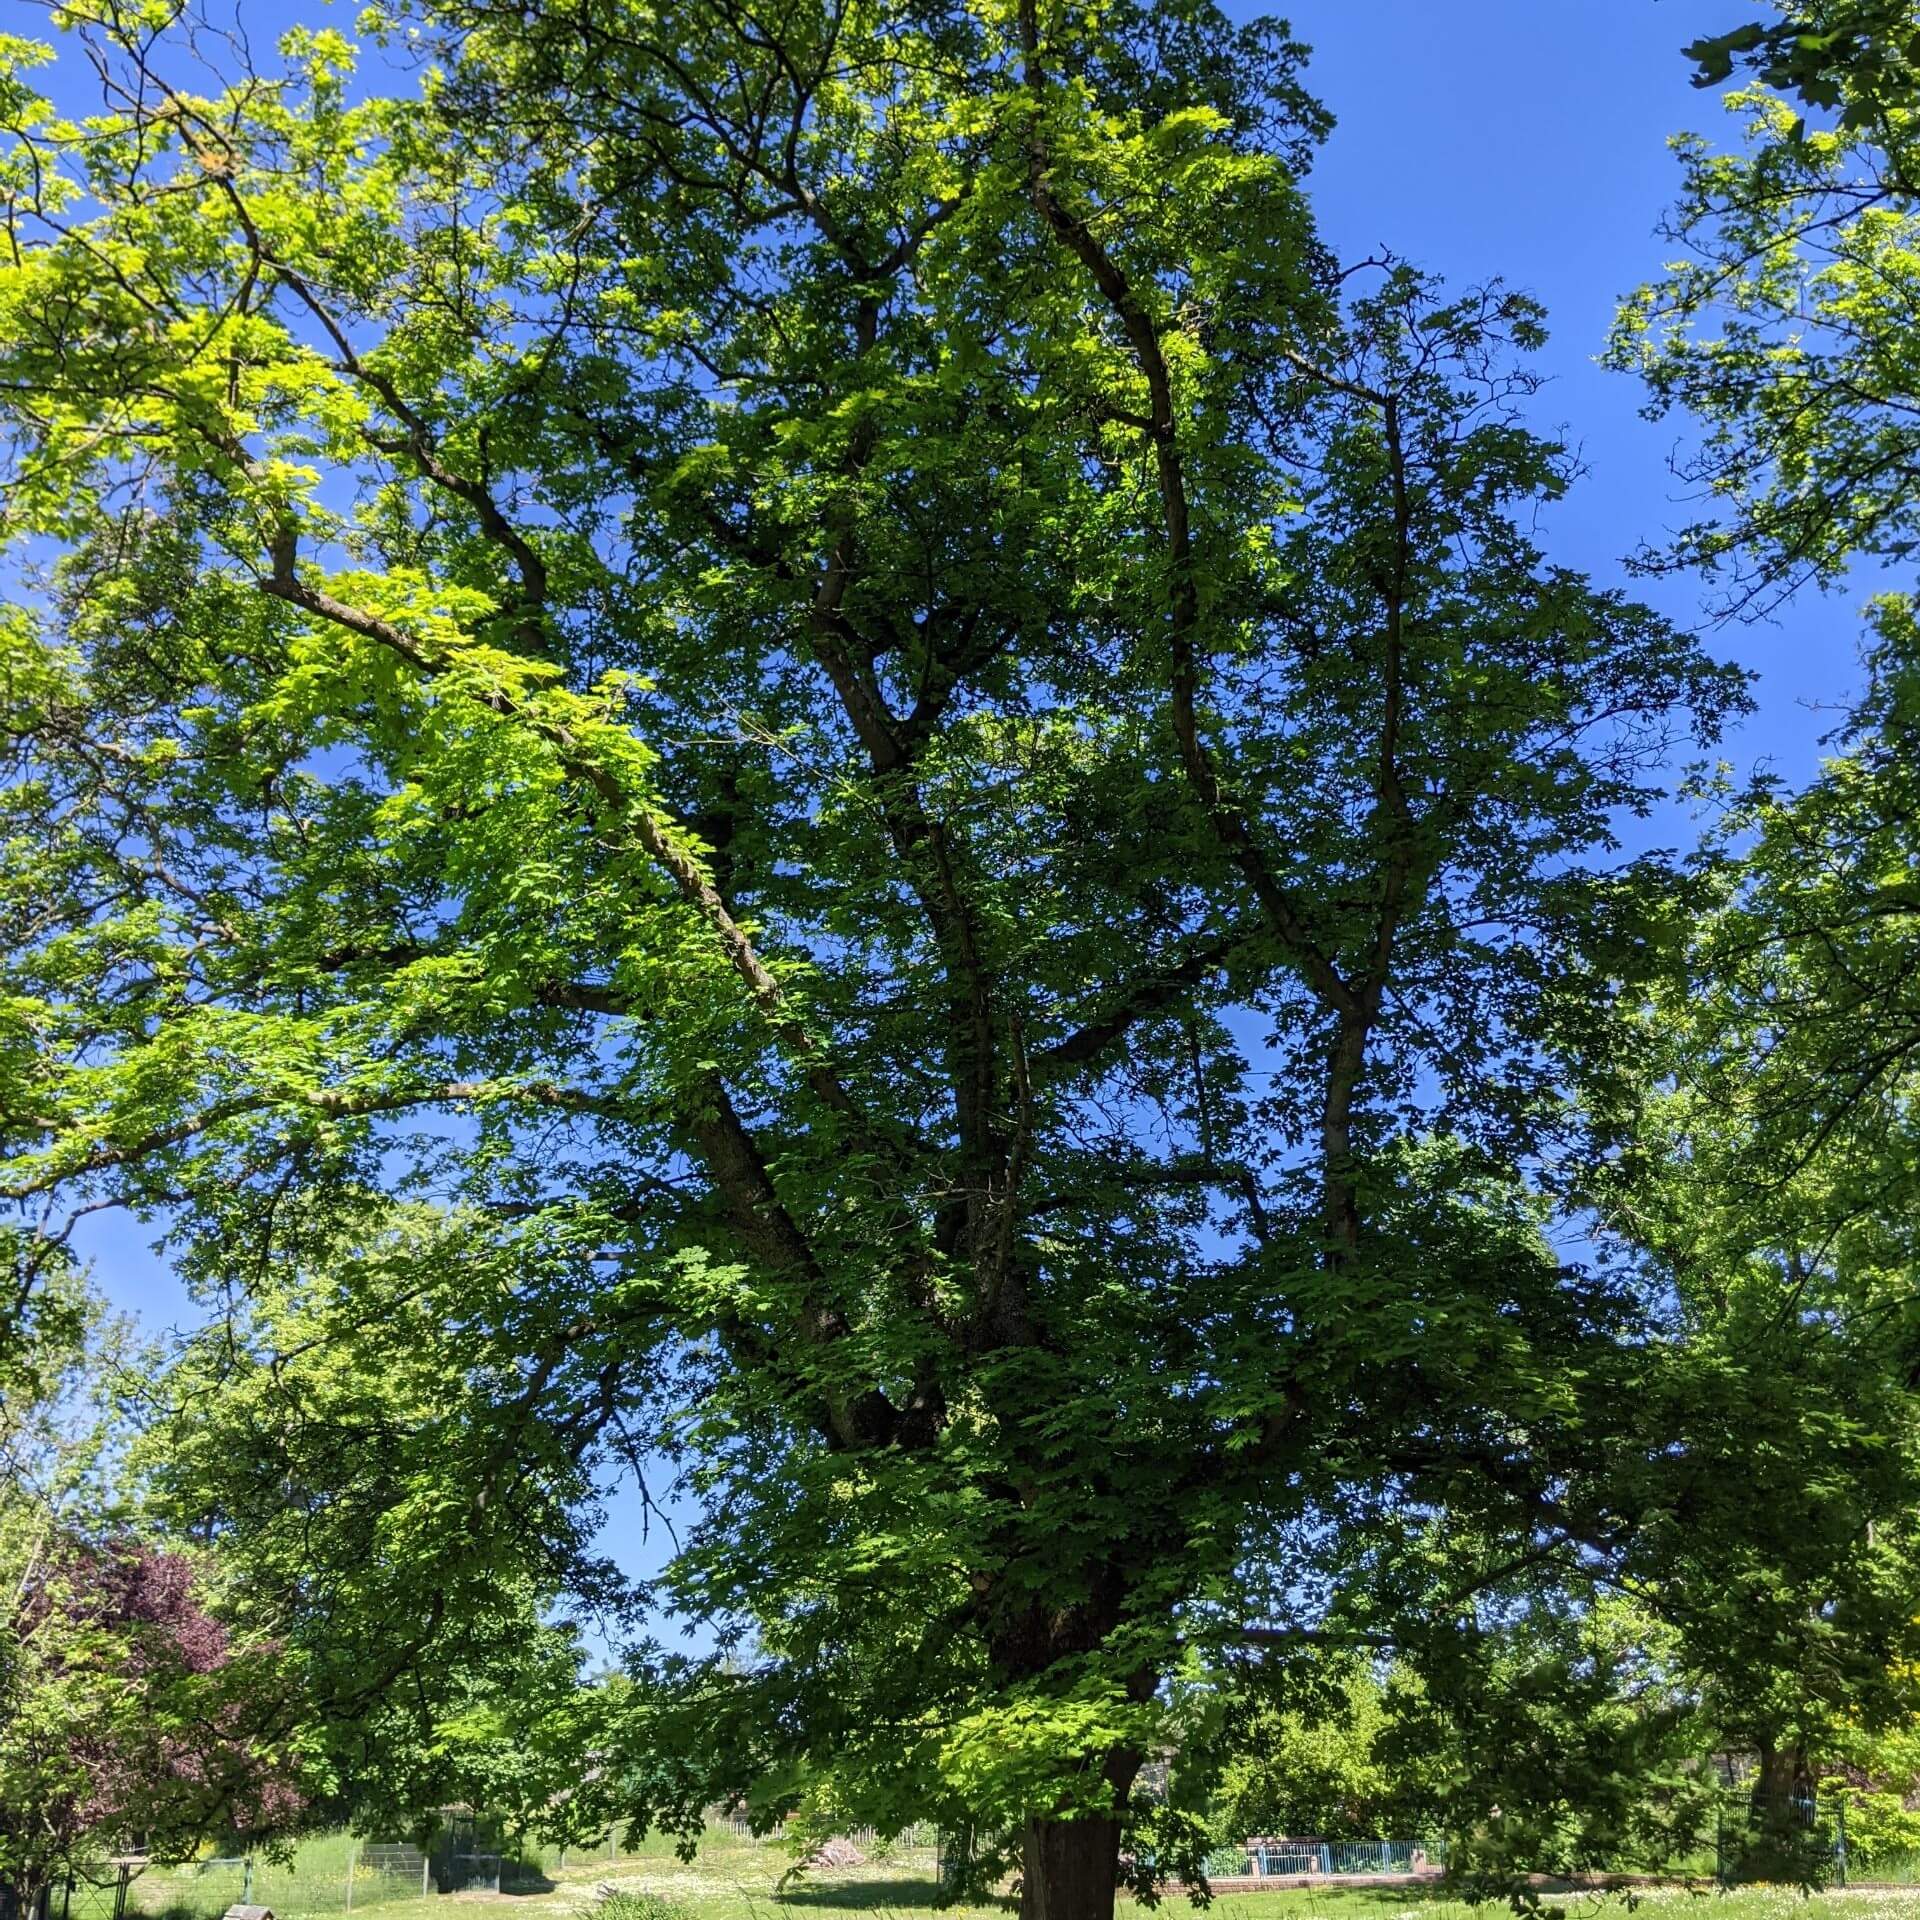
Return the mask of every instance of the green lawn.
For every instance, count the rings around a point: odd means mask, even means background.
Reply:
[[[516,1896],[512,1905],[540,1909],[540,1920],[566,1920],[604,1886],[657,1895],[685,1908],[690,1920],[774,1920],[774,1909],[786,1909],[793,1920],[825,1920],[837,1913],[933,1920],[934,1857],[931,1849],[907,1850],[864,1868],[809,1875],[777,1888],[791,1858],[780,1848],[714,1837],[689,1864],[669,1857],[628,1858],[551,1870],[552,1891]],[[1700,1920],[1920,1920],[1920,1889],[1836,1891],[1807,1898],[1789,1889],[1745,1888],[1727,1893],[1662,1889],[1638,1892],[1631,1910],[1626,1899],[1585,1894],[1548,1896],[1574,1920],[1668,1920],[1696,1913]],[[1221,1896],[1206,1911],[1212,1920],[1503,1920],[1505,1905],[1478,1908],[1398,1887],[1303,1889]],[[1159,1911],[1171,1920],[1195,1920],[1196,1908],[1183,1896],[1167,1900]],[[949,1910],[954,1920],[1004,1920],[1005,1910]],[[1122,1919],[1145,1911],[1123,1900]]]
[[[692,1862],[681,1862],[658,1837],[609,1860],[604,1849],[546,1858],[544,1881],[520,1893],[391,1898],[392,1884],[357,1879],[352,1920],[584,1920],[603,1888],[654,1895],[683,1910],[687,1920],[831,1920],[834,1915],[934,1920],[935,1858],[933,1848],[900,1848],[859,1868],[790,1877],[792,1856],[779,1845],[751,1842],[720,1829],[711,1833]],[[1634,1901],[1588,1894],[1549,1896],[1573,1920],[1684,1920],[1920,1920],[1920,1889],[1836,1891],[1807,1898],[1789,1889],[1747,1888],[1728,1893],[1666,1889],[1640,1892]],[[1207,1911],[1212,1920],[1504,1920],[1505,1906],[1475,1908],[1408,1888],[1328,1887],[1221,1896]],[[347,1842],[338,1836],[304,1842],[291,1869],[258,1869],[253,1894],[282,1920],[333,1920],[342,1914]],[[178,1884],[159,1874],[133,1883],[129,1920],[215,1920],[238,1890],[194,1885],[192,1902],[169,1898]],[[1163,1903],[1165,1920],[1197,1920],[1196,1909],[1183,1895]],[[949,1920],[1008,1920],[1004,1909],[948,1910]],[[76,1902],[71,1920],[108,1920],[110,1905]],[[1123,1900],[1121,1920],[1147,1920],[1143,1910]]]

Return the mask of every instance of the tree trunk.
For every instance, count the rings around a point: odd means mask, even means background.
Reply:
[[[11,1883],[0,1883],[0,1920],[50,1920],[52,1881],[41,1882],[32,1879]]]
[[[1750,1797],[1750,1841],[1743,1877],[1792,1883],[1804,1878],[1808,1869],[1812,1819],[1812,1780],[1805,1753],[1798,1745],[1776,1746],[1762,1742],[1757,1751],[1758,1765]]]
[[[1751,1804],[1756,1821],[1764,1829],[1783,1833],[1810,1823],[1805,1804],[1811,1795],[1810,1774],[1804,1752],[1796,1745],[1778,1747],[1764,1744],[1760,1746]]]
[[[1062,1821],[1029,1819],[1024,1828],[1021,1861],[1021,1920],[1112,1920],[1115,1907],[1121,1825],[1116,1817]]]

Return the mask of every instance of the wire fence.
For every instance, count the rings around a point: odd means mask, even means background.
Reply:
[[[672,1853],[672,1837],[632,1838],[622,1825],[581,1843],[541,1845],[503,1833],[492,1824],[465,1814],[449,1822],[429,1850],[408,1842],[375,1842],[340,1833],[302,1841],[289,1862],[235,1855],[164,1866],[133,1855],[90,1862],[52,1892],[45,1920],[218,1920],[234,1905],[266,1906],[278,1920],[309,1920],[371,1911],[454,1893],[533,1893],[553,1890],[556,1876],[619,1863],[638,1851],[663,1856]],[[723,1824],[709,1832],[736,1839]]]
[[[553,1892],[563,1879],[610,1878],[646,1858],[671,1856],[670,1836],[633,1840],[619,1827],[585,1843],[519,1845],[480,1822],[453,1826],[431,1852],[406,1842],[372,1842],[337,1833],[303,1842],[290,1862],[234,1856],[166,1866],[131,1857],[94,1862],[51,1891],[44,1920],[219,1920],[234,1906],[266,1907],[277,1920],[326,1920],[416,1903],[444,1894]],[[1832,1885],[1920,1886],[1920,1848],[1890,1844],[1880,1833],[1849,1829],[1846,1798],[1823,1796],[1800,1807],[1786,1858],[1760,1828],[1744,1790],[1728,1789],[1713,1815],[1713,1827],[1698,1858],[1653,1862],[1597,1860],[1587,1870],[1598,1873],[1638,1869],[1729,1886],[1753,1879],[1792,1880],[1801,1872]],[[1211,1880],[1274,1883],[1430,1875],[1444,1870],[1447,1849],[1437,1840],[1377,1839],[1340,1841],[1280,1836],[1256,1837],[1215,1848],[1204,1864]],[[786,1835],[792,1858],[778,1884],[878,1872],[896,1889],[924,1880],[934,1892],[948,1886],[972,1858],[974,1835],[923,1826],[889,1837],[864,1829],[841,1834],[810,1855]],[[744,1820],[719,1815],[708,1828],[708,1844],[728,1848],[782,1841],[780,1836],[752,1835]]]
[[[1371,1840],[1346,1842],[1260,1838],[1217,1849],[1206,1862],[1210,1878],[1263,1878],[1415,1874],[1440,1867],[1444,1851],[1435,1843],[1424,1844],[1413,1841]]]
[[[416,1903],[446,1894],[515,1894],[553,1891],[564,1881],[615,1877],[650,1857],[665,1865],[673,1850],[669,1836],[633,1839],[619,1827],[583,1844],[520,1844],[470,1815],[450,1823],[433,1849],[335,1834],[303,1842],[290,1862],[234,1855],[166,1867],[132,1857],[95,1861],[53,1892],[45,1920],[219,1920],[233,1906],[265,1907],[278,1920],[326,1920]],[[709,1844],[727,1850],[776,1840],[792,1857],[766,1869],[777,1885],[878,1876],[896,1891],[924,1881],[930,1900],[971,1857],[973,1837],[921,1824],[889,1837],[868,1829],[850,1830],[810,1850],[791,1836],[753,1836],[744,1824],[720,1816],[708,1828]],[[1206,1864],[1213,1878],[1249,1879],[1416,1873],[1438,1862],[1437,1850],[1402,1841],[1332,1842],[1283,1839],[1253,1839],[1220,1849]]]
[[[234,1905],[267,1906],[279,1920],[352,1913],[430,1897],[436,1891],[427,1854],[404,1843],[367,1843],[338,1836],[301,1848],[290,1864],[237,1855],[162,1867],[132,1857],[91,1863],[56,1890],[50,1904],[51,1920],[216,1920]]]
[[[1908,1887],[1920,1885],[1920,1852],[1911,1841],[1914,1815],[1903,1810],[1899,1820],[1900,1835],[1878,1830],[1870,1818],[1862,1823],[1860,1805],[1848,1788],[1796,1795],[1772,1824],[1763,1819],[1744,1782],[1723,1788],[1716,1808],[1713,1853],[1713,1876],[1724,1887],[1755,1878],[1789,1880],[1796,1875],[1844,1889],[1849,1886]]]

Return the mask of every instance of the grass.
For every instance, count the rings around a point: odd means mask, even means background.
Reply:
[[[809,1874],[780,1886],[791,1857],[778,1846],[739,1841],[722,1832],[711,1835],[690,1864],[661,1854],[570,1866],[554,1873],[552,1892],[516,1899],[514,1907],[538,1909],[538,1920],[571,1920],[605,1888],[670,1904],[682,1920],[781,1920],[780,1908],[793,1920],[827,1920],[830,1914],[934,1920],[935,1864],[932,1849],[905,1849],[867,1867]],[[1789,1888],[1749,1887],[1726,1893],[1668,1888],[1641,1891],[1632,1899],[1584,1894],[1545,1896],[1572,1920],[1715,1920],[1920,1920],[1920,1889],[1835,1891],[1806,1897]],[[1401,1887],[1312,1888],[1222,1895],[1204,1910],[1209,1920],[1506,1920],[1505,1905],[1478,1907]],[[1198,1920],[1199,1909],[1181,1894],[1161,1903],[1161,1920]],[[947,1920],[1008,1920],[1005,1909],[946,1909]],[[1145,1910],[1123,1898],[1120,1920],[1148,1920]],[[623,1920],[617,1909],[606,1920]]]
[[[936,1920],[934,1849],[903,1847],[862,1867],[790,1876],[792,1855],[777,1844],[748,1841],[721,1828],[712,1830],[691,1863],[676,1858],[671,1841],[654,1837],[615,1858],[570,1850],[564,1867],[551,1849],[543,1862],[547,1884],[524,1893],[458,1895],[430,1906],[419,1898],[382,1898],[392,1884],[356,1878],[353,1920],[676,1920],[827,1920],[839,1914],[862,1920]],[[1755,1887],[1725,1892],[1668,1888],[1640,1891],[1632,1900],[1588,1894],[1546,1896],[1572,1920],[1763,1920],[1920,1920],[1920,1889],[1833,1891],[1806,1897],[1791,1889]],[[1220,1896],[1206,1912],[1211,1920],[1504,1920],[1504,1906],[1480,1907],[1403,1887],[1315,1887]],[[290,1868],[256,1867],[253,1898],[287,1920],[341,1915],[349,1843],[341,1835],[305,1842]],[[218,1920],[239,1886],[181,1885],[157,1876],[134,1884],[128,1920]],[[1161,1920],[1198,1920],[1198,1911],[1183,1894],[1162,1903]],[[1008,1920],[1004,1908],[947,1909],[944,1920]],[[104,1910],[76,1902],[71,1920],[108,1920],[111,1896]],[[1120,1920],[1148,1920],[1144,1910],[1123,1899]]]
[[[304,1920],[305,1916],[345,1914],[349,1863],[355,1859],[357,1843],[347,1834],[328,1834],[301,1841],[290,1863],[278,1864],[256,1857],[250,1884],[238,1861],[146,1868],[135,1875],[128,1888],[127,1920],[215,1920],[242,1897],[269,1907],[284,1920]],[[413,1909],[413,1920],[426,1920],[417,1885],[411,1878],[402,1893],[393,1880],[368,1868],[363,1857],[353,1877],[353,1915],[397,1920],[405,1908]],[[54,1906],[55,1920],[111,1920],[115,1893],[108,1873],[107,1884],[77,1887],[69,1909],[57,1895]]]

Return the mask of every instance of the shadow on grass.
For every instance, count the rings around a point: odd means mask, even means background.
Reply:
[[[1350,1885],[1271,1886],[1256,1891],[1226,1890],[1215,1893],[1210,1920],[1350,1920],[1372,1920],[1386,1911],[1416,1920],[1474,1920],[1483,1913],[1493,1920],[1496,1908],[1473,1905],[1434,1880],[1384,1886]],[[1195,1912],[1184,1893],[1170,1890],[1163,1898],[1163,1907],[1184,1914]],[[1125,1895],[1131,1911],[1141,1910]]]
[[[937,1883],[925,1878],[895,1877],[855,1881],[816,1881],[796,1878],[771,1898],[779,1905],[839,1909],[927,1909],[933,1907],[938,1891]]]
[[[1364,1904],[1388,1906],[1399,1909],[1418,1903],[1458,1904],[1457,1896],[1449,1893],[1436,1879],[1413,1880],[1391,1885],[1342,1885],[1338,1879],[1331,1879],[1323,1886],[1318,1885],[1306,1891],[1314,1893],[1335,1893],[1341,1896],[1342,1904]]]

